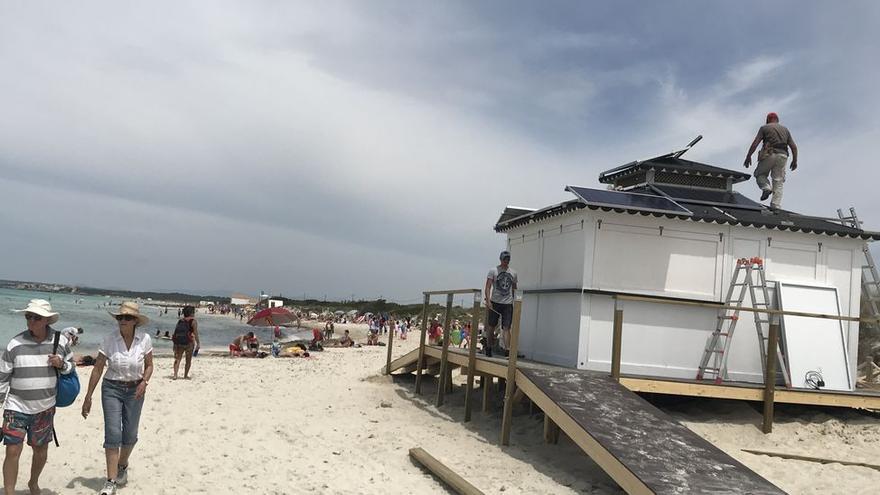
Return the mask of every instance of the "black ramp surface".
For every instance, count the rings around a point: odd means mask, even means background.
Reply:
[[[663,412],[613,380],[605,374],[596,372],[547,370],[520,368],[521,372],[613,456],[654,492],[660,494],[781,494],[786,493],[774,485],[685,427]]]

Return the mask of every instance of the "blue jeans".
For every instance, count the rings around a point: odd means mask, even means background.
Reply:
[[[104,418],[105,441],[103,447],[108,448],[130,447],[136,444],[139,420],[145,398],[135,399],[136,386],[127,386],[111,382],[105,379],[102,383],[102,403]]]

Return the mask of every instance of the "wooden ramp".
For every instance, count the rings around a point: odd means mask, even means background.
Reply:
[[[629,494],[780,494],[784,492],[676,421],[604,373],[562,368],[520,361],[515,377],[516,385],[532,402]],[[479,356],[475,364],[475,373],[499,377],[506,376],[506,360]],[[415,370],[418,353],[417,349],[391,362],[390,372]],[[449,363],[467,367],[467,355],[458,350],[449,349]],[[438,347],[425,346],[426,359],[439,359],[441,351]]]
[[[628,493],[647,494],[780,494],[784,492],[603,373],[593,372],[523,368],[517,371],[517,385],[527,396]]]

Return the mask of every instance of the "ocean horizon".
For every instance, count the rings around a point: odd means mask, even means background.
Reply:
[[[0,289],[0,345],[5,346],[11,338],[27,329],[23,315],[12,311],[25,308],[31,299],[46,299],[50,302],[54,311],[59,313],[59,321],[52,326],[56,331],[68,327],[82,327],[84,331],[74,352],[82,354],[94,353],[107,334],[118,330],[118,326],[108,311],[115,310],[124,299],[115,297],[10,289]],[[262,327],[252,327],[235,317],[197,313],[196,319],[199,323],[200,340],[203,349],[225,349],[236,336],[252,330],[262,342],[272,342],[272,328]],[[178,320],[176,307],[169,307],[166,315],[162,307],[153,306],[153,301],[139,301],[141,313],[149,317],[150,321],[139,330],[151,335],[156,352],[168,353],[172,352],[172,342],[168,340],[155,338],[156,331],[173,333]],[[311,338],[310,330],[281,328],[285,338]]]

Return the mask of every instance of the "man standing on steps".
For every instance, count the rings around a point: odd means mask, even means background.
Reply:
[[[513,305],[517,283],[517,275],[515,271],[509,268],[511,253],[507,250],[500,252],[500,264],[488,272],[485,288],[485,302],[488,313],[488,320],[485,334],[486,342],[484,352],[487,357],[491,357],[495,331],[500,319],[502,330],[502,339],[505,350],[509,349],[509,342],[513,311]]]
[[[779,123],[779,116],[772,111],[767,116],[765,125],[761,126],[748,151],[744,164],[746,169],[752,164],[751,157],[759,143],[763,142],[762,148],[758,155],[758,163],[754,175],[757,183],[762,190],[761,201],[766,200],[772,193],[771,209],[775,210],[780,208],[781,204],[786,173],[785,168],[788,157],[788,150],[791,149],[792,161],[790,167],[793,172],[797,169],[798,149],[788,129]],[[772,177],[772,187],[768,180],[768,176]]]

